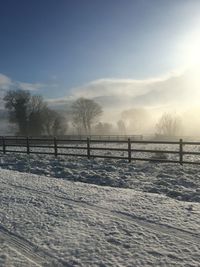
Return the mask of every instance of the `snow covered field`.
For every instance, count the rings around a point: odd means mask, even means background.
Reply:
[[[131,189],[124,189],[100,186],[35,175],[26,173],[22,173],[6,170],[0,170],[0,187],[0,238],[1,242],[0,251],[0,266],[7,266],[199,266],[200,250],[200,204],[175,200],[163,195],[141,192]]]
[[[133,161],[129,164],[126,160],[94,159],[60,156],[56,159],[54,156],[17,154],[12,153],[1,156],[0,161],[0,252],[0,266],[109,266],[200,266],[200,166],[172,164],[165,164]]]
[[[24,172],[66,179],[72,181],[76,181],[101,185],[124,188],[131,188],[139,191],[163,194],[176,199],[184,201],[196,202],[200,202],[200,166],[191,165],[167,164],[134,161],[129,164],[126,160],[96,159],[89,160],[86,158],[60,156],[56,159],[54,156],[40,155],[36,155],[16,154],[10,153],[5,155],[1,155],[1,168],[9,169]]]

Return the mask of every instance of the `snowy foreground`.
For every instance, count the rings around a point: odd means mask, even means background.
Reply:
[[[98,159],[90,160],[83,158],[60,156],[56,160],[54,156],[40,155],[29,155],[9,153],[11,154],[1,155],[0,160],[0,167],[7,169],[52,177],[61,178],[72,181],[75,181],[99,185],[123,188],[130,188],[139,191],[163,194],[170,197],[181,201],[200,202],[200,166],[196,165],[186,165],[182,166],[178,164],[165,164],[134,161],[129,164],[126,160]]]
[[[171,198],[162,194],[154,194],[135,190],[100,186],[76,182],[1,169],[0,176],[0,266],[113,266],[200,266],[200,202],[186,202]],[[144,178],[139,175],[137,170],[139,182]],[[171,171],[169,177],[174,176]],[[186,170],[185,181],[188,175]],[[194,196],[194,190],[190,192]]]

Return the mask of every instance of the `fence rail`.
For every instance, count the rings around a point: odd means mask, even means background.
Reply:
[[[192,156],[200,156],[200,142],[184,142],[181,138],[177,141],[160,141],[134,140],[130,138],[122,140],[114,140],[92,139],[88,137],[85,139],[73,139],[55,138],[17,137],[6,137],[2,136],[0,139],[0,150],[3,154],[10,153],[17,153],[46,155],[63,156],[73,156],[86,157],[89,159],[94,158],[117,159],[124,159],[130,162],[134,160],[139,161],[144,161],[168,163],[191,164],[196,164],[200,165],[200,157],[198,161],[192,161],[185,159],[185,155]],[[139,145],[147,146],[150,145],[170,145],[177,148],[176,150],[160,149],[138,148]],[[197,146],[197,151],[192,151],[184,150],[184,146]],[[116,153],[113,155],[103,154],[94,154],[99,151],[110,152]],[[170,154],[175,156],[177,158],[169,159],[165,156]],[[36,151],[33,149],[48,149],[51,151]],[[107,147],[108,144],[115,144],[119,147]],[[78,152],[82,151],[85,153],[71,153],[71,149]],[[146,153],[152,155],[149,157],[144,157]],[[141,153],[143,157],[139,157],[137,153]],[[104,144],[107,146],[96,146]],[[11,149],[16,147],[16,150]],[[119,146],[123,145],[123,147]]]

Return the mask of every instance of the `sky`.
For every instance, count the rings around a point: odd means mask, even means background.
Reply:
[[[184,95],[178,103],[188,100],[189,90],[191,90],[191,69],[200,62],[200,0],[194,0],[48,0],[0,0],[0,89],[2,94],[9,89],[18,88],[31,91],[35,94],[40,94],[51,103],[58,105],[80,96],[92,98],[109,107],[122,105],[130,107],[136,105],[150,106],[154,105],[158,107],[163,104],[163,100],[168,99],[167,104],[172,103],[177,95]],[[189,99],[193,103],[199,95],[197,86],[200,82],[195,73],[195,97]]]

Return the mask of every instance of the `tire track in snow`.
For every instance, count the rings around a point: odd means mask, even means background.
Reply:
[[[49,266],[51,267],[56,266],[60,267],[67,266],[65,263],[65,265],[58,259],[53,256],[49,253],[43,250],[36,245],[22,237],[10,231],[0,224],[0,239],[4,240],[10,247],[18,253],[19,253],[23,256],[28,260],[33,263],[37,266]]]
[[[62,203],[68,206],[82,207],[82,208],[94,211],[107,216],[115,218],[118,220],[125,221],[131,223],[131,224],[136,223],[144,228],[152,230],[157,233],[162,234],[160,233],[164,234],[185,240],[190,241],[199,245],[200,243],[200,235],[189,231],[168,225],[160,223],[157,223],[151,220],[131,214],[124,212],[113,210],[112,210],[95,205],[91,204],[86,201],[77,200],[69,198],[63,196],[55,195],[45,191],[32,188],[26,186],[11,184],[13,183],[8,183],[2,182],[6,185],[8,185],[17,188],[21,190],[25,190],[24,189],[29,191],[40,195],[43,194],[48,197],[52,199],[53,198],[57,200],[62,201]],[[63,192],[62,192],[62,194],[67,194]]]

